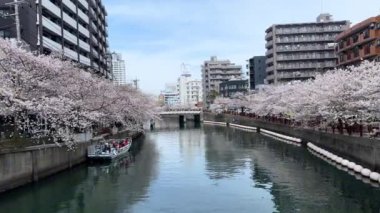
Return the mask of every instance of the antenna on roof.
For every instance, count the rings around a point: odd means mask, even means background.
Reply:
[[[324,7],[323,9],[324,5],[324,2],[323,1],[325,0],[321,0],[321,13],[323,13]]]

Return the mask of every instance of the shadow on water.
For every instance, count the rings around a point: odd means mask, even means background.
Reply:
[[[42,180],[40,182],[28,185],[0,195],[0,206],[1,212],[29,213],[30,212],[42,213],[61,212],[119,212],[126,210],[135,203],[140,201],[146,198],[146,193],[151,181],[155,178],[156,174],[155,166],[158,156],[154,143],[141,136],[140,138],[135,140],[127,157],[112,162],[107,164],[83,164],[72,169]]]

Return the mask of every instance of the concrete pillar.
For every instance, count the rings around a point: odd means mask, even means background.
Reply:
[[[200,118],[200,114],[194,114],[194,123],[200,123],[201,119]]]
[[[179,122],[180,128],[184,128],[185,124],[185,116],[183,115],[179,115]]]

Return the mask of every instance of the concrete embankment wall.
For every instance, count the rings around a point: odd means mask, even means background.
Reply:
[[[67,147],[58,147],[56,144],[36,146],[15,151],[0,151],[0,193],[37,180],[70,168],[86,161],[87,153],[87,148],[91,143],[96,143],[96,139],[95,141],[79,143],[74,150],[68,150]],[[135,138],[141,135],[140,133],[136,134],[132,137]]]
[[[87,147],[91,142],[86,142],[78,145],[74,151],[68,151],[66,147],[59,147],[55,145],[48,145],[36,147],[15,151],[10,151],[0,152],[0,193],[14,188],[40,179],[72,167],[73,166],[83,162],[86,160]]]
[[[305,142],[311,142],[322,148],[340,155],[341,156],[367,167],[373,171],[380,172],[380,140],[367,138],[353,137],[345,135],[334,134],[306,129],[296,128],[284,125],[271,123],[263,121],[255,120],[246,117],[224,114],[220,114],[204,113],[204,120],[233,123],[243,125],[252,126],[265,129],[286,135],[302,139]]]

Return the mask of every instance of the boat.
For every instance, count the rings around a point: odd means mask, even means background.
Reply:
[[[132,140],[131,138],[127,138],[125,139],[110,139],[94,145],[89,146],[87,149],[87,155],[88,159],[93,160],[98,160],[111,161],[118,158],[122,157],[128,154],[128,152],[132,144]]]

